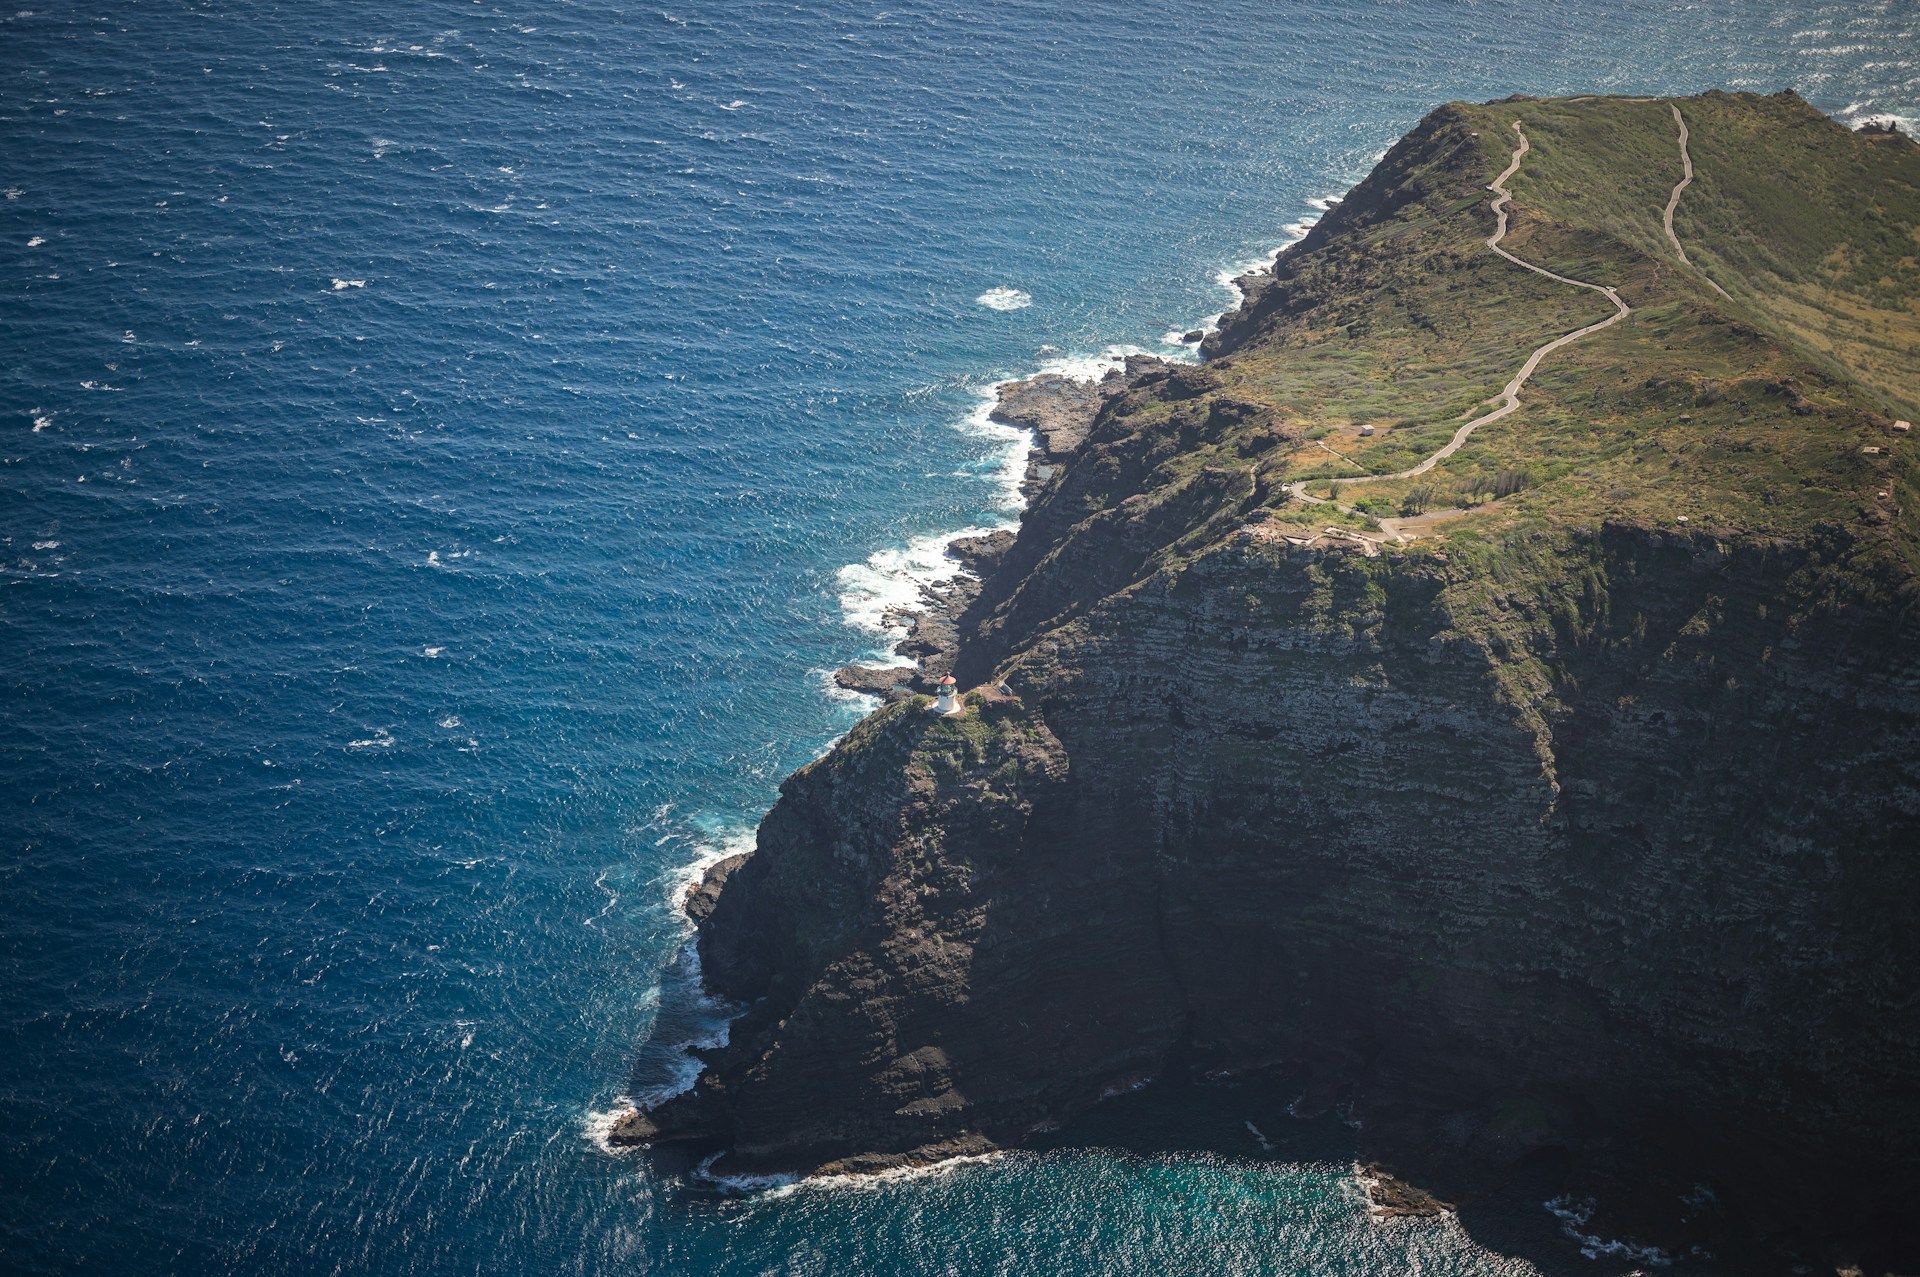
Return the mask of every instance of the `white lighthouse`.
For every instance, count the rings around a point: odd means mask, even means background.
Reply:
[[[945,676],[939,681],[937,698],[931,708],[936,713],[943,715],[954,715],[962,712],[964,707],[957,698],[957,680],[950,674]]]

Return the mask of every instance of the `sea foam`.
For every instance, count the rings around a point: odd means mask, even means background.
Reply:
[[[982,526],[916,536],[904,546],[879,550],[863,561],[839,569],[839,602],[845,622],[851,627],[896,641],[906,636],[906,627],[896,619],[899,613],[923,607],[926,591],[961,574],[965,568],[946,551],[953,541],[966,536],[987,534],[995,529]]]
[[[1031,295],[1021,290],[1002,286],[992,288],[979,295],[975,300],[978,305],[998,311],[1011,311],[1028,308],[1032,303]]]

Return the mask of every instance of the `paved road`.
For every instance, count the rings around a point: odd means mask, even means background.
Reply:
[[[1694,173],[1688,145],[1689,139],[1688,127],[1677,105],[1669,103],[1678,131],[1679,148],[1683,169],[1682,179],[1673,189],[1663,213],[1665,232],[1673,246],[1680,262],[1698,272],[1713,289],[1723,297],[1729,296],[1719,284],[1708,277],[1691,263],[1675,231],[1674,218],[1682,193],[1693,180]]]
[[[1616,311],[1604,319],[1551,340],[1532,351],[1524,364],[1497,397],[1498,406],[1462,424],[1446,444],[1412,468],[1389,474],[1330,480],[1336,493],[1341,484],[1361,481],[1406,479],[1424,474],[1458,450],[1478,427],[1503,418],[1519,408],[1518,394],[1545,358],[1554,351],[1615,324],[1632,312],[1612,287],[1569,278],[1522,259],[1500,246],[1508,231],[1512,197],[1505,185],[1517,172],[1525,155],[1530,151],[1530,143],[1519,121],[1511,125],[1519,139],[1508,166],[1487,188],[1497,195],[1491,206],[1497,217],[1497,231],[1485,241],[1489,249],[1507,261],[1557,282],[1599,293],[1612,303]],[[1334,504],[1305,492],[1305,480],[1286,485],[1290,495],[1310,503]],[[1400,540],[1396,520],[1385,520],[1382,525],[1389,539]],[[1686,163],[1690,181],[1690,160]]]

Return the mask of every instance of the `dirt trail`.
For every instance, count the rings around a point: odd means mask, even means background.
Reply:
[[[1693,182],[1694,172],[1689,149],[1689,129],[1677,104],[1669,103],[1678,131],[1678,140],[1683,169],[1682,179],[1673,189],[1663,213],[1665,231],[1681,263],[1693,269],[1722,297],[1731,299],[1723,288],[1691,263],[1674,227],[1674,219],[1683,191]]]
[[[1497,216],[1497,231],[1485,241],[1489,249],[1509,262],[1557,282],[1599,293],[1615,306],[1614,314],[1537,347],[1497,397],[1498,406],[1460,426],[1446,444],[1415,466],[1395,473],[1329,480],[1336,494],[1341,484],[1364,481],[1406,479],[1424,474],[1458,450],[1478,427],[1503,418],[1519,408],[1518,394],[1545,358],[1554,351],[1615,324],[1632,312],[1614,288],[1564,276],[1522,259],[1500,246],[1508,231],[1512,197],[1505,185],[1517,172],[1525,155],[1530,151],[1530,143],[1518,119],[1512,126],[1519,139],[1508,166],[1488,187],[1497,197],[1490,206]],[[1314,504],[1337,504],[1306,493],[1304,480],[1288,484],[1285,489],[1296,498]],[[1381,523],[1387,539],[1401,540],[1398,527],[1402,520],[1386,520]]]

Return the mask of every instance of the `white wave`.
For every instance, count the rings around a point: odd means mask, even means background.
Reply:
[[[1017,528],[1017,515],[1026,505],[1022,489],[1033,441],[1031,431],[992,419],[1002,381],[983,388],[973,409],[957,424],[962,433],[999,444],[1000,459],[995,471],[999,489],[997,504],[1008,518],[995,526],[973,526],[915,537],[904,546],[878,550],[864,562],[844,566],[838,574],[843,621],[850,626],[885,638],[888,654],[907,633],[907,626],[892,618],[924,608],[928,591],[967,572],[964,566],[947,552],[954,540]],[[1055,355],[1042,361],[1036,373],[1052,373],[1095,384],[1124,365],[1127,356],[1150,353],[1138,345],[1114,344],[1093,355]]]
[[[883,699],[870,693],[841,686],[835,679],[835,670],[822,667],[808,671],[819,686],[822,694],[826,700],[858,707],[866,711],[879,707]],[[897,663],[882,663],[859,661],[851,663],[863,668],[884,669],[913,669],[918,667],[904,660]],[[824,746],[818,756],[823,757],[837,744],[840,738],[836,737]]]
[[[1239,281],[1247,275],[1271,271],[1281,253],[1303,239],[1319,218],[1317,214],[1286,224],[1282,229],[1286,238],[1272,249],[1255,258],[1247,259],[1224,267],[1214,273],[1214,282],[1233,295],[1233,304],[1226,309],[1209,316],[1193,327],[1209,333],[1217,329],[1225,315],[1246,302],[1246,294]],[[1338,197],[1326,196],[1312,198],[1306,201],[1311,207],[1323,208],[1338,201]]]
[[[1909,137],[1920,137],[1920,117],[1905,116],[1890,112],[1866,110],[1862,105],[1856,104],[1840,114],[1840,118],[1849,128],[1858,129],[1867,125],[1882,127],[1891,124]]]
[[[751,853],[757,848],[757,828],[747,827],[728,831],[702,844],[694,859],[669,877],[670,903],[675,910],[682,909],[688,892],[700,883],[710,867],[733,855]]]
[[[374,728],[374,735],[369,738],[350,741],[348,747],[357,749],[372,748],[391,748],[395,743],[395,739],[387,728]]]
[[[351,288],[363,288],[367,285],[365,280],[357,279],[332,278],[331,283],[332,291],[341,291]]]
[[[735,99],[727,103],[721,104],[721,109],[729,111],[737,111],[749,105],[745,100]]]
[[[896,641],[906,636],[907,628],[892,618],[892,614],[922,608],[927,589],[958,577],[965,568],[946,552],[949,545],[957,539],[972,535],[983,535],[996,529],[972,526],[955,531],[914,537],[906,546],[875,551],[865,562],[843,566],[837,575],[840,587],[839,601],[845,624]]]
[[[431,659],[440,657],[445,651],[445,646],[430,645],[422,647],[421,656]]]
[[[1247,1130],[1253,1137],[1260,1149],[1264,1152],[1270,1153],[1274,1151],[1274,1146],[1269,1138],[1250,1120],[1245,1120],[1243,1124]]]
[[[785,1174],[752,1175],[748,1174],[726,1175],[715,1173],[712,1168],[724,1153],[716,1152],[701,1161],[691,1172],[692,1178],[707,1185],[740,1194],[764,1194],[770,1197],[784,1197],[797,1189],[802,1182],[797,1175]]]
[[[996,472],[999,491],[996,503],[1008,518],[998,527],[1009,528],[1017,527],[1017,515],[1026,506],[1022,486],[1025,478],[1028,456],[1035,443],[1031,431],[994,420],[991,414],[997,403],[999,386],[1006,383],[996,383],[983,391],[974,408],[958,426],[962,433],[994,442],[1001,450]],[[991,529],[970,528],[946,536],[947,541]]]
[[[581,1116],[581,1135],[609,1156],[620,1156],[637,1151],[636,1146],[614,1144],[610,1138],[613,1127],[624,1118],[635,1111],[631,1104],[622,1103],[606,1109],[589,1109]]]
[[[1596,1203],[1593,1199],[1562,1196],[1543,1203],[1544,1207],[1561,1221],[1562,1232],[1577,1244],[1586,1259],[1595,1260],[1604,1257],[1618,1257],[1658,1267],[1667,1267],[1673,1263],[1673,1257],[1657,1247],[1636,1245],[1617,1239],[1605,1239],[1584,1230],[1594,1214]]]
[[[35,414],[32,421],[32,432],[38,433],[48,428],[52,423],[51,415],[45,414]]]
[[[1237,299],[1244,299],[1244,293],[1238,282],[1241,277],[1271,269],[1284,246],[1274,248],[1257,258],[1245,260],[1222,268],[1215,273],[1214,278],[1216,283],[1234,293]]]
[[[1127,357],[1150,354],[1144,347],[1128,344],[1113,344],[1094,355],[1064,355],[1044,360],[1038,371],[1045,373],[1053,373],[1089,383],[1097,383],[1109,373],[1123,368]]]
[[[444,729],[451,730],[456,729],[463,725],[460,717],[455,715],[450,715],[439,720],[436,725]]]
[[[1100,1098],[1103,1101],[1138,1092],[1155,1080],[1152,1076],[1142,1076],[1111,1084],[1102,1090]]]
[[[26,246],[29,248],[36,248],[43,245],[47,242],[44,236],[35,235],[29,239]]]
[[[1001,286],[989,289],[975,298],[976,304],[998,311],[1012,311],[1026,308],[1032,305],[1032,296],[1022,290]]]
[[[1323,213],[1330,210],[1334,206],[1341,202],[1342,197],[1338,195],[1324,195],[1309,198],[1305,203]]]
[[[665,876],[670,906],[679,913],[687,932],[671,964],[663,972],[651,998],[657,1005],[672,998],[681,1014],[690,1009],[703,1026],[691,1038],[671,1043],[648,1041],[646,1050],[667,1055],[670,1079],[623,1097],[611,1108],[586,1110],[582,1126],[582,1134],[605,1152],[616,1156],[630,1149],[610,1143],[611,1127],[637,1109],[650,1109],[691,1088],[704,1067],[694,1051],[714,1049],[727,1044],[733,1018],[741,1009],[707,993],[691,920],[684,915],[685,896],[702,880],[709,866],[729,856],[754,850],[758,830],[738,827],[701,841],[693,860]],[[595,884],[610,897],[607,906],[588,925],[607,915],[620,898],[602,877]],[[670,803],[655,809],[655,820],[666,818]]]
[[[901,1183],[943,1177],[968,1168],[992,1164],[1007,1157],[1003,1150],[986,1153],[959,1155],[922,1165],[901,1166],[863,1174],[835,1174],[803,1178],[789,1174],[717,1174],[712,1168],[722,1154],[716,1153],[703,1161],[691,1172],[694,1178],[704,1183],[733,1192],[781,1199],[802,1191],[866,1191]]]

